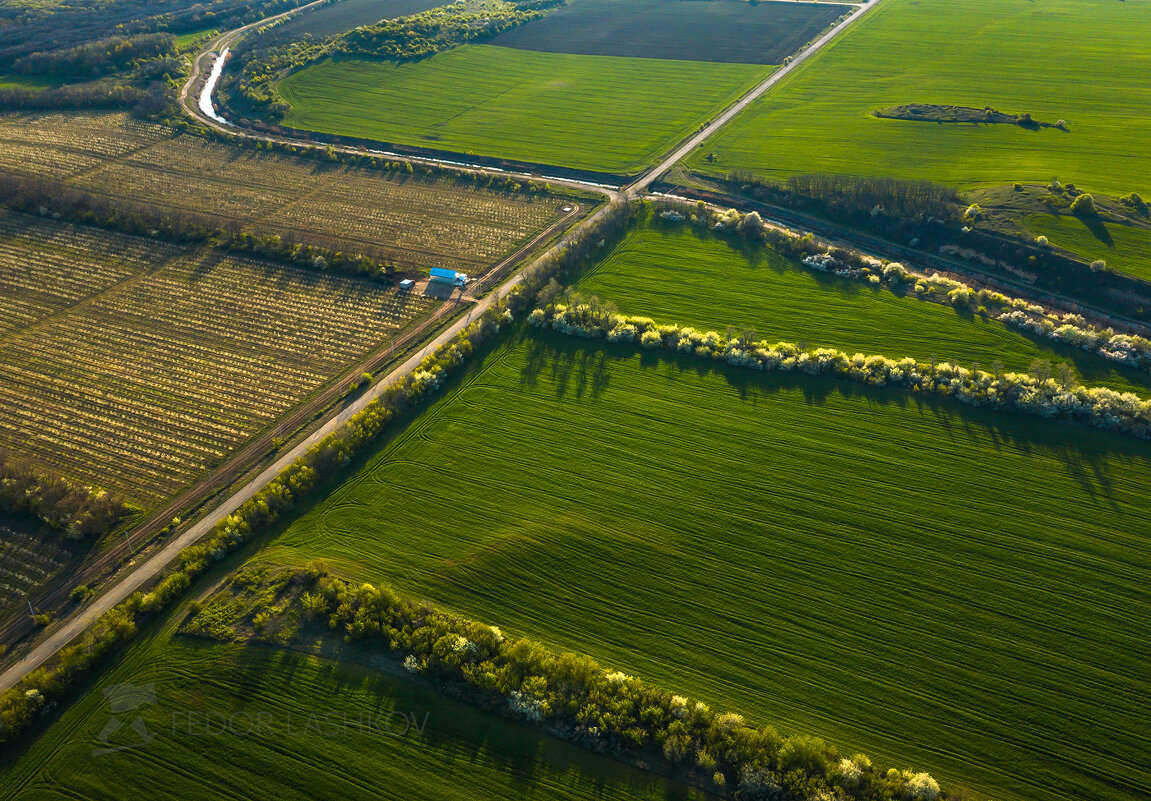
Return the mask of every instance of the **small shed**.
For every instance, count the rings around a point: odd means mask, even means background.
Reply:
[[[450,285],[462,287],[466,285],[468,278],[466,274],[449,269],[435,267],[430,269],[430,281],[437,283],[450,284]]]

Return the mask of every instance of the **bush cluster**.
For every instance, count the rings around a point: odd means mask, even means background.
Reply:
[[[75,484],[59,476],[44,472],[12,457],[6,452],[0,449],[0,511],[13,514],[29,515],[75,539],[107,533],[133,509],[120,498],[99,489]]]
[[[13,742],[40,711],[47,711],[69,686],[114,648],[132,637],[142,616],[158,612],[176,600],[211,563],[220,560],[290,510],[322,480],[348,464],[355,453],[382,433],[400,410],[425,398],[439,388],[446,375],[460,366],[479,344],[493,337],[510,316],[506,311],[492,308],[448,343],[427,356],[413,372],[391,385],[339,429],[318,442],[231,514],[219,522],[202,542],[182,550],[177,564],[149,591],[138,590],[99,619],[75,644],[61,650],[49,664],[27,675],[20,683],[0,694],[0,743]]]
[[[898,799],[931,801],[942,796],[938,784],[927,773],[876,769],[865,755],[841,758],[834,747],[815,737],[782,737],[774,728],[749,725],[739,714],[717,712],[701,702],[654,687],[637,678],[605,668],[584,655],[554,651],[528,639],[505,636],[499,628],[449,614],[426,603],[405,599],[388,586],[354,585],[313,566],[303,571],[283,573],[252,587],[254,575],[237,576],[230,591],[222,592],[182,626],[182,632],[232,639],[238,626],[252,625],[258,639],[276,639],[260,632],[282,630],[269,617],[323,622],[350,642],[380,643],[407,671],[424,677],[482,707],[531,722],[592,749],[651,762],[660,759],[700,783],[734,789],[741,799]],[[236,616],[235,594],[262,599]],[[220,618],[232,618],[221,627]]]
[[[24,74],[45,73],[93,77],[118,72],[140,61],[173,56],[177,54],[173,36],[161,33],[150,33],[131,36],[116,35],[56,50],[35,52],[16,60],[13,65],[14,71]]]
[[[224,30],[270,16],[301,4],[306,0],[174,0],[165,3],[154,0],[117,0],[113,2],[90,2],[86,0],[64,0],[60,2],[21,2],[0,4],[0,72],[7,72],[19,64],[61,65],[71,62],[79,70],[104,63],[125,63],[161,46],[140,35],[166,32],[174,34],[210,27]]]
[[[549,302],[561,288],[557,279],[565,277],[582,265],[594,254],[604,247],[608,239],[617,235],[638,218],[644,207],[643,202],[618,199],[612,202],[571,232],[554,248],[523,270],[521,281],[507,298],[509,308],[517,314],[531,310],[540,302]]]
[[[1151,339],[1091,325],[1079,314],[1053,312],[1039,305],[984,288],[977,290],[960,281],[932,272],[926,274],[913,272],[900,263],[883,261],[843,248],[822,246],[809,235],[801,236],[782,229],[766,227],[756,211],[744,215],[733,209],[723,212],[715,211],[702,202],[689,209],[668,209],[687,222],[720,231],[732,232],[756,241],[764,241],[780,253],[797,257],[809,268],[843,277],[884,285],[893,291],[912,293],[921,299],[945,304],[959,309],[976,311],[1057,342],[1069,344],[1129,367],[1151,370]],[[663,220],[675,221],[664,212],[660,215]]]
[[[15,111],[62,110],[127,108],[136,116],[144,119],[163,120],[176,116],[178,110],[172,85],[162,80],[129,80],[118,78],[109,78],[78,84],[66,84],[52,89],[36,90],[14,87],[0,89],[0,109]]]
[[[1151,438],[1151,401],[1102,387],[1077,387],[1068,371],[1059,377],[1002,372],[1001,368],[988,372],[951,363],[923,364],[909,357],[896,360],[878,355],[850,354],[830,348],[804,349],[793,343],[770,343],[755,339],[753,331],[727,336],[674,325],[656,325],[650,318],[622,315],[592,299],[572,296],[571,303],[557,303],[535,309],[528,318],[531,324],[579,336],[635,343],[644,348],[687,354],[744,368],[801,372],[811,375],[830,375],[874,386],[894,386],[918,393],[952,397],[967,404],[1037,415],[1046,418],[1063,418],[1142,438]]]

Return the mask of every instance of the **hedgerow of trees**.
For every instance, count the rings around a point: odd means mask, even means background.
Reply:
[[[714,711],[707,704],[650,685],[636,677],[605,668],[584,655],[554,651],[528,639],[505,636],[500,628],[451,615],[426,603],[406,599],[387,586],[355,585],[329,574],[322,562],[272,575],[258,568],[240,572],[229,587],[184,621],[181,632],[225,640],[236,638],[238,630],[254,630],[256,639],[283,643],[302,621],[313,621],[340,634],[347,641],[361,641],[387,651],[408,671],[483,708],[529,722],[589,748],[649,763],[660,760],[706,787],[733,788],[740,799],[836,799],[926,801],[946,797],[930,774],[905,770],[878,770],[864,754],[844,757],[818,737],[802,736],[782,737],[773,727],[749,725],[740,714]],[[275,597],[274,610],[262,600]]]
[[[835,376],[874,386],[895,386],[917,393],[952,397],[967,404],[1037,415],[1046,418],[1063,418],[1146,439],[1151,438],[1151,401],[1102,387],[1077,386],[1069,367],[1053,378],[1049,368],[1034,375],[1006,372],[997,364],[989,371],[946,362],[923,364],[911,358],[893,359],[878,355],[851,354],[831,348],[805,348],[791,342],[770,343],[756,339],[752,331],[727,336],[676,325],[657,325],[651,318],[621,315],[596,299],[570,295],[566,303],[551,303],[533,310],[528,322],[569,334],[679,353],[751,369]]]
[[[1146,282],[1111,271],[1103,273],[1069,255],[1019,237],[981,228],[963,214],[966,207],[953,189],[927,182],[842,175],[810,175],[793,177],[784,182],[771,182],[742,170],[732,170],[725,179],[730,191],[772,205],[808,213],[872,234],[897,245],[961,256],[985,274],[989,272],[1015,283],[1021,270],[1036,287],[1079,300],[1143,321],[1151,321],[1151,290]],[[1141,197],[1132,192],[1119,201],[1142,215]],[[1062,185],[1053,180],[1052,191],[1063,191]]]
[[[320,269],[366,277],[390,280],[397,268],[394,261],[380,253],[345,251],[337,239],[325,244],[300,242],[292,232],[285,234],[253,232],[233,218],[218,218],[185,210],[174,210],[92,194],[48,178],[0,175],[0,204],[21,212],[133,234],[159,238],[180,243],[205,243],[224,250]],[[522,185],[499,177],[491,179],[477,173],[453,173],[457,179],[479,186],[511,189],[533,193],[548,191],[547,185],[532,182]],[[405,162],[394,163],[399,170],[412,165]],[[385,163],[380,169],[391,169]]]
[[[668,203],[660,204],[659,220],[673,223],[682,222],[763,242],[782,254],[796,257],[812,269],[874,284],[881,284],[896,292],[912,294],[919,298],[982,314],[1057,342],[1069,344],[1128,367],[1151,371],[1151,340],[1137,334],[1118,332],[1112,327],[1090,325],[1082,315],[1070,312],[1060,314],[1023,299],[985,288],[976,290],[964,282],[935,273],[915,273],[899,263],[885,262],[847,248],[823,246],[810,235],[800,236],[781,228],[767,226],[757,212],[743,214],[733,209],[720,213],[701,202],[693,206]]]
[[[102,490],[76,484],[61,477],[35,468],[0,449],[0,511],[11,514],[31,516],[74,539],[107,533],[132,509],[121,499]]]

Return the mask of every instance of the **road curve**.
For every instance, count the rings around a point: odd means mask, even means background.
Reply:
[[[390,373],[370,390],[326,422],[315,432],[285,454],[183,533],[131,570],[113,586],[0,675],[0,692],[11,687],[81,633],[98,618],[162,571],[182,550],[198,541],[222,519],[239,507],[316,442],[336,430],[382,392],[383,388],[410,372],[428,353],[453,338],[469,324],[469,319],[459,319]],[[681,144],[666,158],[619,193],[602,186],[573,180],[547,179],[551,182],[605,195],[614,201],[621,195],[642,194],[652,182],[815,53],[882,1],[870,0],[819,38],[789,64],[777,71],[726,110],[707,127]],[[200,81],[205,60],[233,43],[246,32],[323,2],[316,1],[217,36],[194,60],[191,75],[179,92],[179,102],[185,112],[200,123],[226,134],[299,146],[323,147],[317,144],[242,131],[219,123],[200,113],[196,99],[189,101],[193,88]],[[524,271],[520,270],[472,308],[478,317],[523,280]],[[604,206],[585,220],[582,225],[589,224],[603,215],[610,206]],[[357,148],[336,146],[336,150],[356,154],[362,152]],[[433,160],[405,157],[409,160],[428,163]],[[502,172],[530,179],[536,176]],[[474,172],[490,172],[477,167]],[[547,257],[545,252],[536,261]]]

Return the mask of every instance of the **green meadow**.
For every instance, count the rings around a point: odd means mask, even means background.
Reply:
[[[687,801],[704,795],[444,696],[429,687],[358,664],[265,647],[210,644],[172,634],[170,621],[166,630],[136,645],[81,696],[43,736],[0,772],[0,798],[27,801],[62,798],[121,801],[245,799],[303,801],[367,798],[502,801],[507,798],[571,801]],[[124,683],[153,688],[154,701],[114,716],[104,692]],[[122,728],[100,738],[112,717],[122,720]],[[144,723],[143,735],[129,727],[137,715]]]
[[[320,556],[352,579],[385,582],[473,617],[599,658],[603,664],[791,732],[823,734],[848,753],[863,749],[881,763],[913,766],[996,799],[1121,799],[1151,782],[1147,730],[1151,628],[1148,471],[1149,445],[1078,426],[998,413],[820,378],[743,371],[549,334],[528,334],[493,347],[440,399],[273,540],[258,559],[295,565]]]
[[[812,172],[888,175],[972,186],[1018,182],[1046,183],[1053,175],[1093,191],[1120,194],[1132,191],[1151,193],[1151,150],[1142,145],[1151,135],[1151,85],[1145,79],[1151,68],[1151,4],[1110,0],[879,0],[881,4],[715,136],[690,162],[700,172],[719,173],[741,167],[772,178]],[[1050,128],[1028,130],[1011,124],[981,125],[879,120],[870,112],[906,102],[994,108],[1007,113],[1031,113],[1035,120],[1050,123],[1066,119],[1069,133]],[[714,165],[703,159],[711,151],[719,156]]]
[[[39,90],[53,88],[61,84],[59,79],[48,76],[32,75],[21,75],[0,75],[0,89],[18,89]]]
[[[1122,367],[1093,354],[1009,327],[992,318],[892,292],[885,288],[814,271],[772,250],[737,237],[726,237],[656,220],[633,230],[579,280],[580,292],[614,302],[622,312],[723,333],[727,327],[754,327],[761,337],[868,354],[954,361],[969,366],[974,360],[987,370],[998,360],[1009,370],[1026,372],[1035,360],[1072,364],[1082,381],[1151,396],[1151,373]]]
[[[323,61],[288,76],[278,84],[279,94],[292,106],[284,124],[303,129],[474,154],[617,173],[638,171],[766,76],[773,68],[760,66],[545,53],[484,45],[459,47],[417,62],[400,62],[334,59]]]
[[[209,27],[187,32],[174,36],[176,48],[183,49],[199,43],[216,34],[218,29]]]
[[[1109,267],[1151,282],[1151,229],[1096,220],[1089,226],[1074,215],[1037,214],[1025,217],[1024,224],[1032,234],[1047,236],[1051,244],[1070,251],[1088,261],[1104,260]]]

